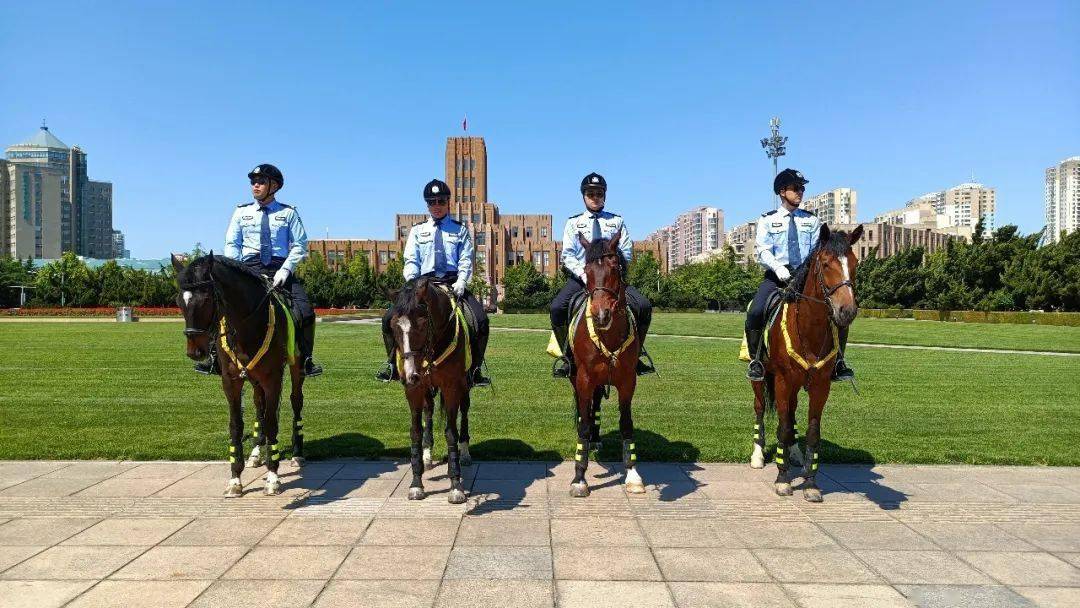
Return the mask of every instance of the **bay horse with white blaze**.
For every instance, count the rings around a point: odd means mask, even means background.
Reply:
[[[790,467],[790,460],[800,461],[795,428],[795,416],[800,388],[805,388],[809,396],[809,410],[805,454],[802,458],[803,494],[808,502],[822,502],[822,494],[816,483],[819,460],[821,415],[831,390],[831,376],[839,347],[838,330],[850,326],[858,312],[855,288],[857,259],[851,247],[862,235],[863,229],[861,225],[849,234],[843,231],[831,232],[827,225],[822,225],[816,247],[795,273],[785,289],[786,299],[767,336],[768,356],[765,360],[766,377],[763,382],[751,382],[755,396],[754,406],[756,416],[751,467],[764,467],[765,428],[764,415],[766,408],[775,406],[778,415],[776,463],[778,468],[774,491],[780,496],[792,495],[791,482],[796,476]]]
[[[434,397],[437,392],[446,417],[447,467],[451,486],[447,501],[452,504],[464,503],[467,498],[462,484],[461,467],[471,465],[468,412],[470,405],[470,386],[468,381],[471,353],[469,328],[460,310],[461,306],[448,287],[429,277],[422,276],[407,282],[399,292],[390,294],[394,304],[391,312],[390,325],[396,347],[398,371],[411,412],[411,441],[410,456],[412,479],[408,494],[409,500],[420,500],[426,497],[422,476],[425,468],[432,468],[433,421]],[[459,411],[461,415],[460,433],[458,423]]]
[[[217,333],[221,353],[221,381],[230,410],[230,434],[229,457],[231,475],[225,494],[230,497],[242,496],[241,474],[245,466],[243,455],[244,430],[243,425],[242,395],[245,382],[252,383],[256,415],[254,444],[248,466],[257,466],[264,456],[267,469],[265,493],[271,495],[279,494],[280,484],[277,472],[280,458],[278,446],[279,410],[285,365],[289,365],[291,384],[293,462],[298,465],[303,465],[303,372],[290,341],[295,338],[287,305],[273,294],[265,278],[237,261],[210,253],[185,265],[181,258],[172,257],[180,293],[177,299],[186,323],[187,356],[199,361],[207,356],[211,339]],[[265,446],[265,454],[260,456],[260,446]]]
[[[627,303],[626,287],[622,271],[625,263],[619,249],[621,229],[609,239],[600,239],[590,242],[578,234],[578,239],[585,251],[586,299],[582,321],[577,323],[569,340],[572,346],[574,367],[571,379],[578,412],[578,440],[575,452],[575,472],[570,491],[572,497],[586,497],[591,493],[585,475],[588,464],[590,444],[599,442],[599,429],[596,418],[607,386],[614,386],[618,393],[623,459],[626,470],[624,484],[627,492],[644,493],[644,484],[636,468],[637,459],[631,410],[631,405],[637,382],[636,363],[640,355],[642,339]]]

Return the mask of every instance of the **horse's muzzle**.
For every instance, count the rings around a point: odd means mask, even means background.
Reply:
[[[840,327],[847,327],[851,325],[856,317],[858,312],[858,306],[842,305],[840,306],[834,306],[833,315],[833,320],[836,325]]]

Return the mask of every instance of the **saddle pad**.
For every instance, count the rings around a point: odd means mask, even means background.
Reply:
[[[296,326],[292,311],[290,304],[283,295],[274,290],[273,296],[281,306],[286,318],[287,336],[287,359],[290,364],[294,364],[297,356],[296,335]]]
[[[768,336],[782,306],[783,298],[780,291],[774,291],[767,300],[766,309],[766,322],[763,333],[763,340],[762,347],[766,356],[768,355]],[[738,357],[739,361],[749,362],[751,359],[748,348],[748,343],[745,330],[742,335]],[[752,303],[747,306],[748,312]]]

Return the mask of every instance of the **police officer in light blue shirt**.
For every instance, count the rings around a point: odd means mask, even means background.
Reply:
[[[764,381],[765,369],[760,359],[766,311],[765,306],[770,295],[788,283],[794,270],[806,260],[816,245],[822,223],[815,214],[800,208],[807,180],[799,171],[789,168],[779,173],[774,180],[774,192],[781,197],[781,207],[765,213],[757,220],[754,252],[756,261],[765,269],[765,276],[754,297],[745,322],[748,349],[751,359],[746,376],[753,381]],[[846,344],[846,329],[840,334],[841,350],[838,356],[833,375],[834,380],[844,380],[854,377],[854,372],[844,364],[843,349]]]
[[[238,205],[233,214],[226,233],[224,255],[240,262],[272,279],[273,288],[289,290],[292,301],[292,312],[298,327],[297,344],[303,363],[303,370],[306,376],[317,376],[324,370],[312,361],[314,338],[315,314],[303,285],[295,276],[296,266],[307,256],[307,236],[302,222],[295,208],[276,200],[275,195],[285,183],[281,170],[270,164],[259,164],[248,175],[255,201]],[[196,370],[205,373],[220,373],[216,356],[216,341],[213,341],[209,360],[196,366]]]
[[[446,183],[436,179],[425,185],[423,193],[430,217],[411,228],[405,244],[403,256],[403,276],[407,282],[424,275],[451,285],[452,291],[462,304],[467,305],[477,323],[477,337],[472,343],[473,368],[470,378],[471,386],[487,386],[491,380],[482,375],[481,369],[489,333],[489,320],[482,305],[466,287],[472,276],[474,248],[469,230],[465,225],[449,217],[450,189]],[[377,379],[387,382],[398,379],[394,358],[395,346],[390,326],[391,311],[387,310],[382,321],[383,337],[387,355],[386,367],[376,375]]]
[[[561,262],[568,280],[550,304],[550,320],[553,331],[560,346],[566,352],[570,307],[573,297],[585,289],[585,252],[578,238],[579,234],[591,242],[600,239],[609,239],[621,231],[619,249],[625,265],[629,265],[633,254],[630,233],[621,216],[605,211],[607,184],[604,177],[594,172],[584,177],[580,185],[580,191],[586,208],[585,212],[570,217],[565,225],[562,241]],[[651,322],[652,305],[647,298],[631,285],[625,285],[628,304],[634,313],[642,344],[642,357],[637,364],[637,373],[641,375],[655,371],[644,352],[644,340]],[[571,363],[565,353],[556,363],[553,373],[554,377],[569,377]]]

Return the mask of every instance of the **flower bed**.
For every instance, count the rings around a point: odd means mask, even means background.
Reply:
[[[23,317],[66,317],[81,318],[116,317],[117,307],[25,307],[1,310],[0,314]],[[135,317],[181,317],[181,312],[178,307],[133,307],[133,313]],[[374,309],[351,309],[317,308],[315,311],[317,316],[362,315],[381,315],[383,311]]]

